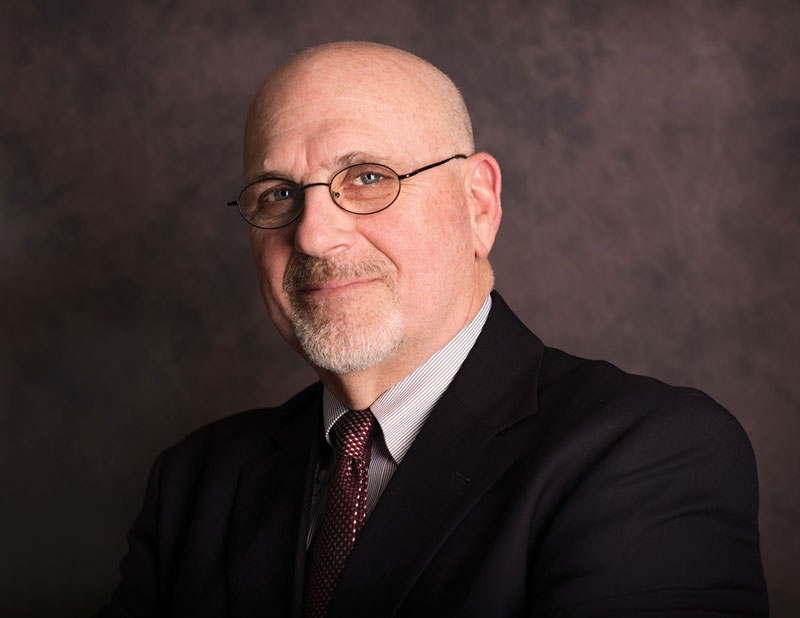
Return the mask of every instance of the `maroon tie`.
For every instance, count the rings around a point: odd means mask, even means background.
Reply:
[[[331,480],[321,525],[309,549],[306,573],[304,614],[306,618],[320,618],[325,615],[328,603],[337,584],[346,559],[352,550],[365,521],[366,513],[368,474],[374,418],[368,409],[359,411],[349,411],[337,420],[334,426],[334,447],[336,454],[336,466]]]

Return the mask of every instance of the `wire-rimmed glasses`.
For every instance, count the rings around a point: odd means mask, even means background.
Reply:
[[[448,158],[420,168],[406,174],[398,174],[386,165],[371,163],[359,163],[343,168],[334,174],[329,183],[313,183],[301,185],[287,179],[270,177],[259,179],[245,186],[237,200],[228,202],[228,206],[237,206],[242,217],[252,226],[265,229],[276,229],[289,225],[303,213],[305,189],[315,186],[327,186],[333,202],[345,211],[359,215],[375,214],[391,206],[400,194],[401,181],[455,159],[466,159],[467,155],[457,154]]]

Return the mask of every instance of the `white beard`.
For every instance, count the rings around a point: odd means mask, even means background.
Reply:
[[[318,313],[308,314],[295,310],[292,314],[292,321],[298,341],[311,363],[321,368],[340,374],[364,370],[380,362],[392,354],[399,348],[402,337],[402,321],[398,311],[392,311],[383,315],[381,322],[376,319],[365,320],[360,316],[347,315],[344,319],[332,320]]]
[[[298,342],[312,364],[338,374],[362,371],[382,361],[398,350],[403,338],[403,321],[397,297],[394,271],[388,261],[374,260],[356,263],[349,263],[305,257],[290,263],[284,277],[284,288],[291,303],[291,319]],[[381,281],[372,285],[386,285],[386,291],[371,302],[350,309],[330,303],[312,301],[298,292],[304,284],[319,283],[338,278],[362,277],[366,275],[379,276]]]

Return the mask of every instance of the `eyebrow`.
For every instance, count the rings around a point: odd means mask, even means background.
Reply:
[[[377,154],[364,151],[352,151],[341,155],[334,159],[331,166],[332,174],[352,165],[363,163],[374,163],[388,165],[389,160],[385,157]],[[276,170],[264,170],[255,176],[246,183],[249,184],[268,179],[278,179],[290,181],[296,184],[300,184],[299,182],[290,178],[290,175]]]
[[[360,163],[374,163],[385,164],[389,161],[387,158],[377,154],[363,151],[352,151],[337,158],[334,162],[337,168],[341,168]]]

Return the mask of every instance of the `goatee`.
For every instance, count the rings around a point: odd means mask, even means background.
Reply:
[[[321,368],[340,374],[364,370],[378,363],[397,351],[402,341],[403,324],[397,294],[396,270],[386,258],[370,258],[359,261],[348,261],[338,258],[321,259],[309,256],[302,256],[291,260],[284,275],[283,288],[290,302],[292,322],[297,340],[311,363]],[[316,299],[302,290],[332,280],[371,279],[361,304]]]

